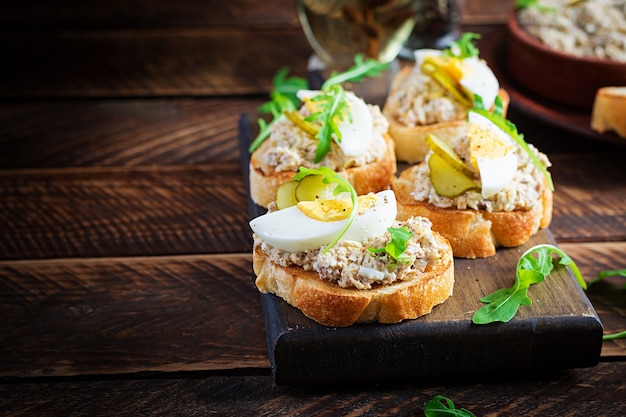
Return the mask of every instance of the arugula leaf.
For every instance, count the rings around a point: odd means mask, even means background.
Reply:
[[[329,153],[334,135],[336,141],[341,142],[341,133],[338,126],[346,118],[351,121],[352,117],[346,101],[346,92],[340,84],[346,82],[360,82],[366,77],[376,77],[389,68],[389,64],[384,64],[370,58],[364,60],[363,55],[359,54],[354,57],[355,65],[342,73],[333,73],[322,86],[320,94],[311,100],[317,101],[319,110],[304,119],[308,122],[321,124],[321,127],[315,136],[318,141],[314,162],[318,163]],[[269,136],[272,125],[277,121],[284,112],[296,110],[300,103],[296,93],[300,90],[308,87],[305,79],[298,77],[287,77],[288,68],[284,67],[278,72],[273,80],[274,86],[271,95],[272,100],[260,106],[259,111],[273,114],[273,119],[268,125],[263,119],[259,119],[260,132],[249,147],[250,154],[257,149]]]
[[[323,175],[323,183],[330,184],[334,183],[337,184],[333,191],[334,196],[344,192],[349,192],[351,197],[352,207],[348,220],[345,226],[340,232],[326,247],[321,253],[325,253],[333,247],[337,243],[350,227],[356,217],[358,210],[358,199],[356,191],[353,187],[344,177],[327,167],[323,166],[316,169],[301,166],[293,180],[299,181],[303,178],[310,175]]]
[[[469,32],[467,32],[462,34],[459,40],[451,42],[451,44],[448,48],[444,49],[443,53],[445,56],[454,57],[461,59],[478,56],[479,54],[479,49],[474,45],[473,40],[482,38],[480,34]]]
[[[552,7],[541,5],[538,0],[515,0],[515,7],[521,10],[522,9],[531,8],[535,8],[541,12],[547,13],[551,13],[556,12],[556,8]]]
[[[484,297],[480,301],[487,304],[476,311],[472,318],[473,324],[486,324],[494,322],[508,322],[514,317],[520,306],[527,306],[532,304],[532,300],[527,296],[527,292],[531,285],[542,282],[552,271],[554,267],[552,254],[556,254],[560,256],[559,264],[570,267],[581,287],[586,290],[587,286],[577,266],[570,257],[557,247],[547,244],[541,244],[531,248],[522,255],[518,261],[516,269],[516,281],[512,287],[500,289]]]
[[[314,162],[318,164],[331,149],[332,133],[339,143],[342,139],[342,135],[339,129],[339,123],[344,120],[346,114],[350,121],[352,120],[347,104],[345,91],[340,85],[336,84],[329,87],[319,95],[311,99],[318,104],[320,111],[314,113],[305,118],[305,121],[313,123],[316,122],[322,124],[319,130],[315,137],[319,140],[316,152]]]
[[[477,113],[487,118],[511,137],[529,156],[534,164],[542,173],[548,184],[550,190],[554,191],[554,185],[551,176],[546,167],[538,158],[536,154],[531,150],[528,144],[524,139],[524,135],[518,132],[517,128],[510,120],[503,118],[503,105],[499,96],[496,96],[494,107],[494,112],[490,113],[485,107],[480,96],[476,95],[474,97],[474,107],[468,111]]]
[[[476,417],[473,413],[468,410],[463,408],[459,409],[455,408],[454,403],[446,397],[442,395],[437,395],[426,403],[424,409],[424,415],[427,417],[446,417],[450,416],[463,417]]]
[[[618,276],[626,277],[626,269],[623,269],[619,270],[607,270],[601,271],[595,279],[591,280],[588,284],[591,285],[600,281],[607,277]],[[626,284],[624,284],[623,288],[626,289]]]
[[[369,251],[373,253],[388,253],[395,261],[407,264],[410,262],[410,257],[405,252],[407,248],[407,243],[414,234],[406,227],[402,227],[398,228],[389,228],[386,230],[390,233],[391,239],[384,248],[368,248]]]
[[[278,121],[284,112],[295,111],[296,107],[290,99],[282,94],[276,92],[272,94],[272,101],[263,104],[259,109],[260,112],[272,114],[273,118],[269,124],[262,118],[258,118],[259,132],[250,145],[248,150],[251,153],[259,147],[270,135],[272,126]]]
[[[333,85],[338,85],[345,82],[360,82],[366,77],[377,77],[381,75],[383,71],[389,69],[390,65],[383,63],[371,58],[364,60],[363,55],[361,54],[357,54],[354,59],[355,65],[352,67],[341,73],[333,73],[324,83],[321,89],[325,90]]]
[[[307,87],[307,82],[304,78],[293,76],[287,78],[288,67],[283,67],[278,71],[273,80],[273,89],[270,95],[271,100],[262,104],[258,109],[259,113],[269,114],[273,117],[269,124],[262,118],[258,118],[259,132],[250,145],[248,151],[252,154],[269,136],[271,131],[271,127],[276,123],[285,111],[295,111],[301,102],[296,95],[298,91]]]

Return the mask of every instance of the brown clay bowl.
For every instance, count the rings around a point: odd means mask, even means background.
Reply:
[[[598,88],[606,86],[626,86],[626,64],[605,59],[579,57],[557,51],[548,47],[522,29],[518,23],[516,10],[509,14],[507,23],[508,31],[508,70],[515,81],[525,88],[540,96],[560,103],[578,107],[591,109]]]

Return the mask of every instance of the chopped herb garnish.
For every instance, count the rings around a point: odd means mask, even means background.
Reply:
[[[551,176],[546,167],[539,159],[535,153],[531,150],[528,144],[524,139],[524,135],[518,132],[517,127],[510,121],[503,117],[503,105],[499,96],[496,96],[493,113],[489,112],[485,107],[480,96],[476,95],[474,97],[474,108],[468,110],[477,113],[487,118],[511,137],[529,156],[534,164],[543,174],[548,184],[550,190],[555,190]]]
[[[356,217],[358,210],[358,199],[357,194],[354,188],[344,177],[327,167],[319,167],[318,169],[302,167],[302,165],[293,180],[298,181],[307,176],[312,175],[322,175],[324,184],[337,184],[333,191],[335,196],[343,192],[349,192],[351,198],[352,206],[348,220],[345,226],[335,238],[326,247],[321,253],[325,253],[337,243],[350,227]]]
[[[386,230],[390,233],[391,238],[384,248],[368,248],[369,251],[373,253],[386,253],[396,261],[401,263],[408,264],[411,260],[409,255],[405,253],[407,248],[407,243],[413,234],[409,229],[405,227],[399,228],[389,228]]]
[[[531,248],[522,255],[518,261],[516,269],[516,279],[513,287],[500,289],[484,297],[480,301],[487,304],[475,312],[472,318],[474,324],[486,324],[494,322],[508,322],[514,317],[520,306],[527,306],[532,304],[532,300],[527,296],[527,292],[531,285],[542,282],[552,271],[554,267],[552,254],[556,254],[560,256],[559,264],[570,267],[579,284],[584,289],[588,288],[586,283],[572,259],[560,249],[552,245],[542,244]]]
[[[476,33],[468,32],[462,34],[458,41],[453,41],[448,48],[444,49],[443,54],[446,56],[453,57],[461,59],[478,56],[479,54],[479,49],[474,45],[473,41],[476,39],[480,39],[481,35]]]
[[[426,403],[424,409],[424,413],[425,417],[477,417],[473,413],[468,410],[463,408],[457,409],[452,401],[443,395],[437,395]]]
[[[354,57],[355,65],[342,73],[333,73],[323,85],[319,94],[311,99],[316,102],[317,111],[304,119],[308,123],[319,126],[314,136],[318,141],[314,162],[319,163],[331,149],[331,143],[333,139],[339,142],[343,139],[338,127],[343,120],[353,120],[346,99],[346,92],[340,83],[351,82],[360,82],[366,77],[376,77],[389,68],[389,64],[384,64],[371,58],[365,59],[360,54]],[[296,111],[300,103],[296,95],[297,91],[306,88],[306,82],[303,78],[294,77],[286,78],[286,69],[282,69],[274,79],[274,88],[271,95],[272,101],[262,105],[259,110],[273,115],[273,120],[268,125],[263,119],[259,119],[260,132],[249,148],[249,152],[256,150],[269,136],[271,127],[285,111]]]

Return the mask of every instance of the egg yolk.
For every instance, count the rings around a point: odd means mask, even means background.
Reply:
[[[478,170],[477,159],[496,159],[503,158],[510,151],[510,147],[505,144],[497,138],[493,136],[489,129],[482,126],[476,123],[470,123],[470,130],[469,134],[470,140],[470,159],[473,166]]]
[[[316,220],[328,222],[342,220],[348,218],[352,209],[352,204],[350,200],[346,199],[333,199],[325,200],[317,199],[313,201],[301,201],[297,203],[297,208],[307,216]],[[374,194],[369,194],[358,197],[358,204],[359,214],[361,214],[376,204],[376,198]]]

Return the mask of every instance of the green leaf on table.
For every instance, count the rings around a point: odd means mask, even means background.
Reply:
[[[570,267],[577,281],[582,288],[586,289],[586,284],[576,265],[570,257],[557,247],[547,244],[543,244],[532,247],[523,254],[518,261],[516,269],[516,279],[513,287],[500,289],[482,298],[480,301],[487,304],[476,311],[471,319],[474,324],[486,324],[494,322],[508,322],[515,316],[520,306],[527,306],[532,304],[532,300],[528,297],[527,292],[531,285],[540,283],[554,270],[554,254],[560,256],[558,264]]]
[[[427,417],[447,417],[451,416],[456,417],[477,417],[471,412],[463,408],[457,409],[452,401],[443,395],[438,395],[426,403],[424,409],[424,415]]]

